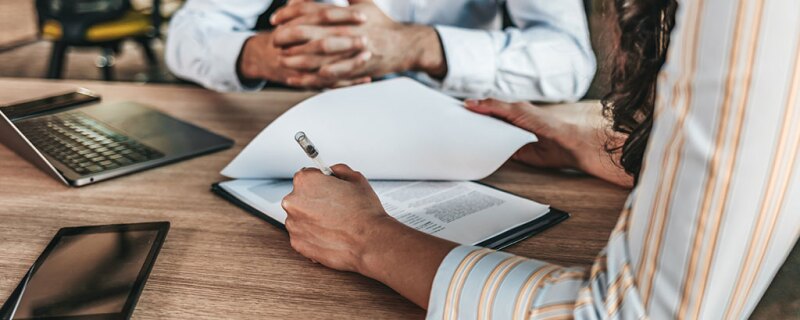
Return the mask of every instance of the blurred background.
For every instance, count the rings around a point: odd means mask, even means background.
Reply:
[[[0,77],[57,78],[83,80],[102,80],[149,83],[172,83],[181,82],[169,73],[164,63],[163,52],[169,19],[184,1],[180,0],[93,0],[86,1],[59,0],[0,0],[0,73]],[[605,27],[609,21],[608,9],[610,1],[585,0],[591,24],[593,42],[598,59],[599,71],[587,98],[599,98],[606,90],[607,76],[606,65],[612,28]],[[85,14],[75,17],[64,12],[85,11],[99,14]],[[64,8],[77,2],[89,4],[81,8]],[[142,43],[147,43],[153,54],[149,57]]]
[[[160,83],[177,81],[168,71],[163,60],[164,39],[169,19],[184,1],[177,0],[124,0],[90,1],[86,5],[65,10],[74,1],[0,0],[0,72],[0,77],[52,78]],[[151,61],[144,49],[145,43],[152,52]],[[83,12],[79,17],[68,13]],[[158,10],[154,12],[153,3],[158,4]],[[60,71],[50,69],[58,68],[60,63]]]

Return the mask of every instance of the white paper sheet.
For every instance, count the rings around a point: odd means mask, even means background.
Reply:
[[[520,147],[537,139],[533,134],[493,118],[473,113],[465,109],[461,102],[407,78],[397,78],[376,83],[329,91],[315,96],[297,105],[275,120],[252,141],[221,173],[227,177],[255,179],[290,178],[299,168],[315,166],[294,141],[295,132],[304,131],[317,147],[321,156],[328,164],[345,163],[372,179],[403,180],[479,180],[493,173]]]
[[[445,239],[462,244],[472,245],[477,244],[518,226],[536,219],[549,212],[549,206],[532,201],[473,182],[464,181],[370,181],[384,208],[389,215],[412,228]],[[285,223],[286,215],[280,204],[282,199],[292,190],[292,180],[232,180],[220,184],[220,186],[243,202],[281,223]]]

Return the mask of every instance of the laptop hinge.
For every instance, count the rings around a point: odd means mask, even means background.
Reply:
[[[33,164],[41,170],[57,179],[66,185],[71,185],[64,177],[44,156],[18,129],[6,116],[1,110],[0,116],[3,120],[0,120],[0,142],[23,158]]]

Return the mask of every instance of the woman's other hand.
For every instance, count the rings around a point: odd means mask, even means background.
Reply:
[[[514,159],[533,166],[541,167],[580,170],[624,187],[631,187],[634,179],[618,165],[619,154],[610,154],[605,150],[610,138],[613,143],[622,143],[625,137],[612,132],[607,121],[602,114],[602,107],[597,103],[577,103],[543,106],[537,106],[527,102],[509,103],[490,99],[486,100],[467,100],[465,104],[468,109],[474,112],[498,118],[537,135],[539,141],[525,146],[513,155]]]

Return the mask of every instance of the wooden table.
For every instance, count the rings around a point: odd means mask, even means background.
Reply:
[[[241,94],[221,94],[201,89],[176,86],[0,79],[0,104],[63,91],[80,85],[100,93],[106,102],[133,100],[151,105],[170,114],[234,139],[237,145],[229,150],[81,188],[68,188],[21,159],[4,146],[0,146],[0,296],[6,298],[60,227],[169,220],[173,225],[134,314],[135,318],[217,319],[222,318],[251,319],[280,318],[306,319],[355,318],[373,319],[386,318],[397,319],[422,318],[426,312],[379,283],[359,275],[334,271],[308,261],[290,248],[286,234],[209,192],[210,184],[225,179],[218,173],[259,131],[288,108],[313,93],[275,91]],[[588,176],[532,169],[516,163],[508,163],[484,182],[567,211],[573,216],[559,225],[510,248],[509,252],[560,264],[588,266],[604,244],[616,221],[628,191]]]

